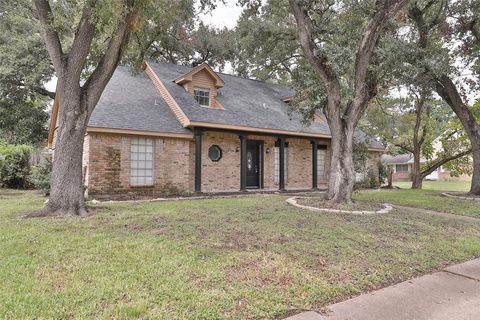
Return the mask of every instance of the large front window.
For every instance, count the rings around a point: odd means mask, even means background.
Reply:
[[[205,106],[209,107],[210,105],[210,91],[209,89],[201,88],[194,88],[194,97],[198,102],[201,106]]]
[[[133,186],[153,186],[153,155],[154,151],[153,144],[153,139],[139,138],[133,138],[131,141],[131,167],[130,184]]]

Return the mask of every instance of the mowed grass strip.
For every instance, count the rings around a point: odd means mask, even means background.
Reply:
[[[285,203],[285,197],[270,195],[239,198],[100,205],[94,215],[86,219],[68,218],[19,219],[15,216],[20,212],[41,208],[44,199],[34,194],[0,190],[0,318],[109,318],[130,319],[141,318],[174,319],[273,319],[281,317],[292,310],[317,308],[371,290],[438,269],[448,264],[480,256],[480,224],[394,210],[389,214],[365,216],[311,212],[297,209]]]
[[[354,194],[354,199],[364,202],[377,203],[387,203],[408,206],[461,215],[476,217],[480,218],[480,201],[471,200],[446,197],[442,195],[443,191],[425,190],[402,189],[398,190],[392,190],[380,189],[382,190],[361,191]]]

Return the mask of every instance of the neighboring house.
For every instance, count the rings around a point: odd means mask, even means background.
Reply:
[[[413,154],[407,154],[394,156],[390,155],[384,154],[381,159],[383,164],[387,165],[388,169],[393,172],[392,177],[392,181],[412,181],[413,163]],[[424,178],[427,180],[438,181],[471,181],[471,176],[464,174],[457,177],[452,177],[449,170],[442,166]],[[425,159],[421,159],[421,164],[423,164],[427,161]]]
[[[330,131],[324,116],[317,115],[310,125],[303,125],[301,115],[289,111],[288,102],[294,94],[293,90],[287,87],[215,72],[206,63],[194,68],[164,63],[146,63],[144,71],[134,76],[123,65],[117,68],[89,121],[84,146],[84,181],[89,195],[138,194],[154,194],[200,192],[228,192],[251,189],[272,190],[286,190],[324,188],[328,182],[330,155]],[[384,149],[379,142],[369,143],[370,158],[369,165],[376,166]],[[57,116],[59,106],[57,101],[54,105],[49,136],[49,147],[54,149]],[[357,138],[365,140],[365,135],[358,131]]]

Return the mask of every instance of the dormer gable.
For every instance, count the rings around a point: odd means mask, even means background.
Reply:
[[[174,82],[184,87],[186,91],[190,93],[197,100],[201,106],[219,109],[223,109],[223,107],[217,100],[217,90],[224,86],[224,82],[212,68],[208,64],[204,63],[194,68],[189,72],[175,79]]]
[[[183,85],[185,83],[187,83],[193,81],[195,75],[199,73],[201,74],[204,73],[208,74],[212,79],[214,83],[212,84],[217,88],[219,88],[224,86],[224,82],[212,68],[206,63],[202,63],[202,64],[194,68],[189,72],[188,73],[181,76],[174,80],[175,83]]]

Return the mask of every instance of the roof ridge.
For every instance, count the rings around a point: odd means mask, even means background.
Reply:
[[[223,72],[218,71],[212,68],[213,71],[218,74],[237,78],[245,80],[247,80],[264,83],[270,85],[280,86],[285,87],[292,89],[294,89],[292,87],[284,84],[272,83],[265,80],[255,79],[244,77],[239,75],[231,74]],[[201,65],[199,65],[195,67],[178,64],[173,63],[164,61],[152,61],[148,62],[147,60],[148,63],[159,64],[166,64],[180,67],[184,68],[188,68],[191,70],[187,72],[189,72]]]

